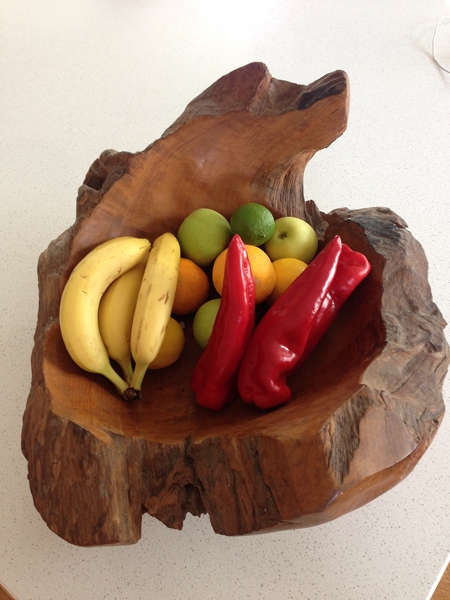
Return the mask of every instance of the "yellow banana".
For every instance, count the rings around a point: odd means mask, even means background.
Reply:
[[[125,236],[109,240],[93,249],[73,270],[63,291],[60,307],[60,321],[61,333],[68,352],[77,365],[87,371],[101,374],[110,380],[122,395],[129,385],[118,375],[111,365],[106,349],[101,337],[98,324],[98,311],[101,298],[108,286],[120,275],[135,266],[148,251],[150,244],[148,240]]]
[[[180,248],[177,238],[171,233],[165,233],[155,240],[151,250],[139,293],[132,325],[131,342],[131,349],[135,364],[134,373],[130,386],[125,395],[128,400],[139,398],[143,380],[149,364],[154,360],[160,349],[171,313],[177,284],[180,256]]]
[[[120,365],[125,380],[130,384],[133,374],[133,369],[131,357],[131,331],[133,318],[140,287],[148,258],[147,252],[139,263],[116,279],[106,290],[101,299],[99,308],[98,317],[99,330],[109,356]]]

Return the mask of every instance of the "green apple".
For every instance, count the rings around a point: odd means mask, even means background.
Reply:
[[[282,258],[295,258],[309,264],[316,254],[318,247],[318,241],[315,232],[307,222],[299,218],[291,216],[285,216],[275,220],[275,227],[273,235],[264,245],[264,250],[269,256],[272,262]]]
[[[203,304],[196,312],[193,323],[193,334],[196,341],[200,347],[204,350],[210,338],[215,321],[220,305],[220,298],[210,300]]]
[[[226,218],[218,212],[214,210],[206,208],[201,208],[194,211],[187,216],[182,223],[178,231],[177,237],[180,244],[182,255],[191,260],[201,267],[206,267],[212,264],[215,258],[229,245],[232,235],[230,224]]]

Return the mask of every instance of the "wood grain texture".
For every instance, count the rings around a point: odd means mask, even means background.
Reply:
[[[104,152],[90,168],[78,194],[76,222],[42,253],[38,266],[40,302],[32,361],[32,385],[24,416],[22,447],[28,462],[30,486],[36,508],[52,531],[71,543],[82,545],[125,544],[139,541],[143,512],[154,516],[169,527],[181,529],[187,513],[209,515],[214,532],[235,535],[318,525],[358,508],[393,487],[412,470],[433,439],[445,412],[441,391],[450,356],[443,332],[445,323],[433,300],[427,277],[427,260],[419,243],[413,238],[403,220],[387,208],[341,209],[325,214],[303,196],[303,172],[313,153],[328,146],[346,130],[348,111],[348,81],[344,72],[336,71],[307,86],[276,80],[261,63],[252,63],[222,78],[190,103],[183,114],[159,139],[139,154]],[[277,410],[263,412],[237,399],[217,414],[197,405],[188,383],[200,351],[192,337],[192,318],[186,318],[186,348],[179,363],[145,378],[142,400],[130,405],[121,401],[107,381],[79,369],[69,358],[59,332],[58,311],[61,292],[73,267],[95,245],[118,234],[153,238],[167,230],[175,233],[184,216],[200,206],[214,208],[229,218],[236,207],[253,200],[270,207],[275,216],[287,214],[307,219],[316,230],[322,247],[335,235],[369,258],[373,271],[347,302],[317,348],[290,381],[294,400]]]

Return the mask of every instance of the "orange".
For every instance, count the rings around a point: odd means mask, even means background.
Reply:
[[[193,313],[206,301],[209,293],[209,280],[207,274],[195,263],[191,260],[186,258],[181,258],[180,261],[178,279],[172,313],[176,315],[185,315]]]
[[[257,304],[263,301],[271,294],[276,282],[276,275],[271,261],[267,254],[260,248],[252,245],[245,245],[249,259],[255,284],[255,292]],[[213,266],[212,275],[213,284],[220,295],[222,291],[227,249],[225,249],[216,259]]]
[[[180,323],[171,317],[169,318],[162,344],[156,357],[148,367],[148,369],[153,370],[165,368],[175,363],[180,357],[185,345],[185,336],[184,331]]]
[[[276,282],[272,292],[267,299],[267,301],[271,306],[285,290],[308,266],[305,262],[295,258],[283,258],[277,260],[272,263],[276,277]]]

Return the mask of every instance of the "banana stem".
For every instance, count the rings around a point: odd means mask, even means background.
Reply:
[[[126,390],[128,389],[129,385],[125,380],[120,377],[111,366],[108,370],[102,374],[111,381],[115,386],[118,392],[123,396]]]
[[[130,358],[127,358],[119,362],[119,365],[121,368],[123,375],[124,378],[130,385],[133,377],[133,367]]]
[[[143,380],[147,371],[148,365],[147,363],[141,363],[137,362],[135,366],[133,376],[130,383],[129,387],[125,390],[124,394],[126,401],[133,401],[141,398],[141,389]]]
[[[147,363],[136,362],[132,379],[131,378],[130,386],[136,390],[141,390],[143,380],[147,371],[148,365]]]

